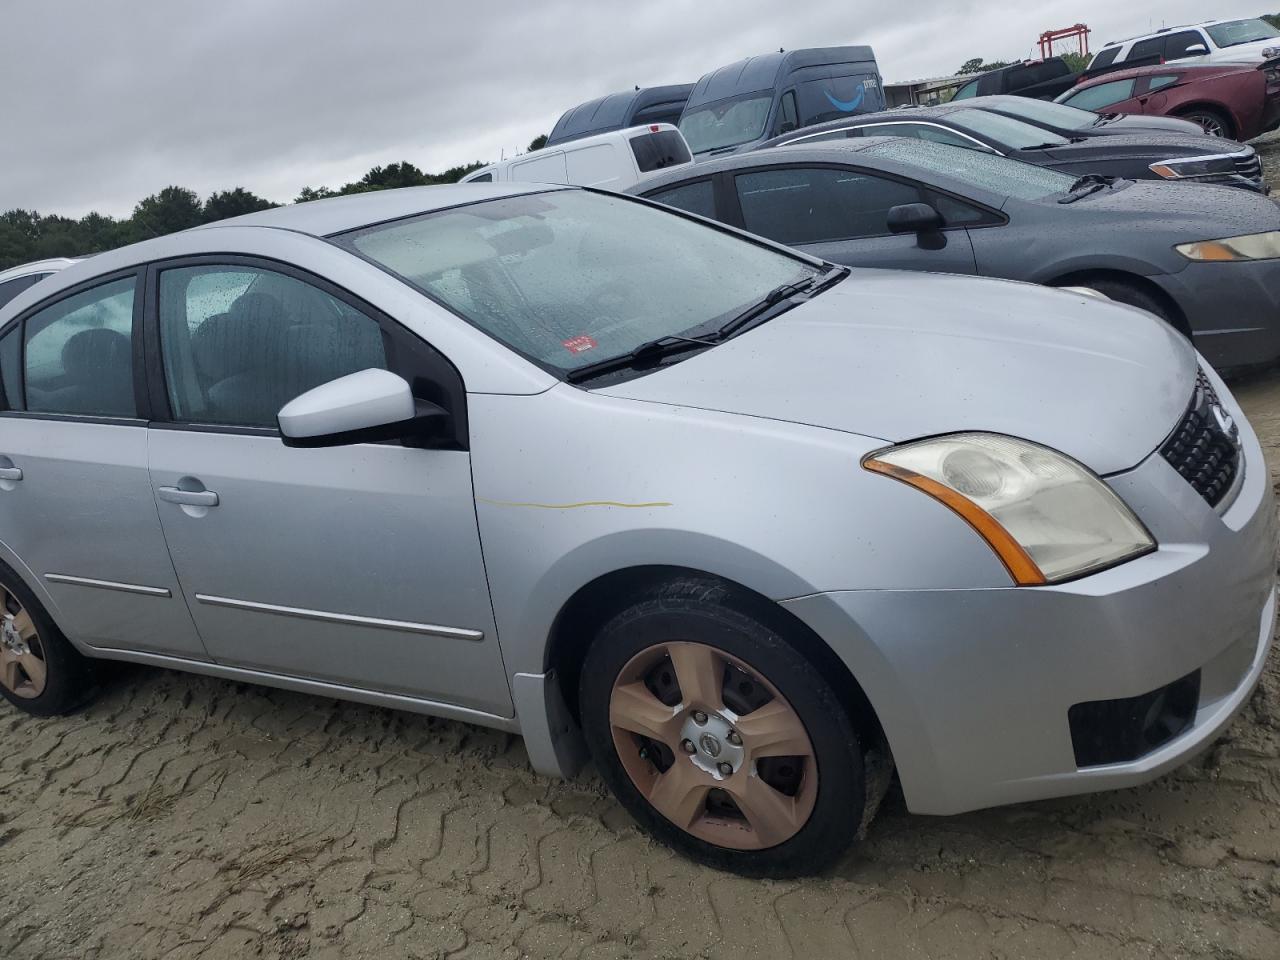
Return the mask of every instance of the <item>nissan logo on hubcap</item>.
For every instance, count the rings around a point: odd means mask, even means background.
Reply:
[[[714,759],[720,755],[722,748],[718,739],[709,733],[705,733],[700,737],[699,742],[702,751]]]

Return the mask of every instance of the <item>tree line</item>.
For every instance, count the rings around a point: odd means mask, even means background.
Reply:
[[[241,187],[213,193],[202,201],[197,193],[181,186],[169,186],[137,203],[129,217],[120,219],[94,212],[78,219],[55,215],[42,215],[33,210],[15,209],[0,213],[0,272],[16,265],[47,258],[85,256],[219,220],[280,206]],[[478,161],[427,174],[409,161],[374,167],[359,179],[336,188],[304,186],[293,203],[393,188],[453,183],[484,164]],[[529,145],[530,152],[542,147],[547,137],[541,136]]]

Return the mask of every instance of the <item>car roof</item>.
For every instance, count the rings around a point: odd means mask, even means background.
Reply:
[[[694,87],[692,83],[643,88],[603,96],[569,109],[559,118],[548,137],[547,145],[551,146],[599,132],[621,128],[629,125],[633,113],[658,103],[687,100]]]
[[[950,104],[924,107],[907,107],[870,113],[856,114],[843,118],[798,128],[764,142],[762,146],[766,148],[833,130],[840,130],[870,122],[909,122],[915,119],[944,119],[949,115],[964,109],[980,109],[970,105],[971,100],[965,100],[954,106]]]
[[[689,96],[686,111],[739,94],[768,90],[775,86],[785,70],[834,64],[874,62],[874,51],[864,44],[842,47],[801,48],[787,51],[782,50],[746,58],[710,71],[702,76]]]
[[[978,199],[992,199],[1004,195],[952,177],[932,169],[927,170],[899,157],[887,157],[870,149],[894,141],[912,144],[920,143],[910,138],[887,136],[874,136],[827,141],[811,145],[799,144],[790,146],[766,147],[743,153],[729,154],[655,174],[635,184],[625,192],[640,195],[668,185],[728,171],[738,171],[784,163],[789,164],[858,163],[891,173],[915,177],[927,184],[955,190]]]
[[[413,187],[356,194],[288,205],[215,222],[193,229],[202,230],[247,226],[282,229],[317,237],[326,237],[366,226],[482,201],[555,189],[573,189],[568,186],[513,183],[469,183]]]
[[[1221,19],[1209,19],[1192,23],[1164,27],[1144,33],[1138,34],[1119,41],[1107,41],[1101,49],[1119,46],[1181,31],[1227,23],[1232,23],[1252,19],[1261,19],[1261,17],[1236,17]]]
[[[1069,91],[1090,87],[1115,80],[1132,79],[1153,75],[1167,75],[1171,73],[1219,75],[1230,72],[1242,72],[1256,70],[1258,64],[1220,62],[1216,63],[1194,63],[1180,64],[1176,61],[1170,63],[1152,64],[1110,71],[1091,78],[1084,79]]]
[[[0,282],[37,273],[49,273],[59,271],[77,262],[79,258],[50,258],[16,266],[0,272]]]

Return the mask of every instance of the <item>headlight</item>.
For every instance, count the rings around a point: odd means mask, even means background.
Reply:
[[[1095,475],[1072,459],[1038,444],[994,434],[967,433],[908,443],[874,452],[863,459],[864,468],[893,477],[930,495],[961,516],[990,545],[1018,585],[1041,585],[1060,581],[1115,564],[1155,549],[1155,542],[1125,503]]]
[[[1213,261],[1217,262],[1263,260],[1280,258],[1280,230],[1263,233],[1221,239],[1182,244],[1175,247],[1178,252],[1189,259],[1197,261]]]
[[[1151,164],[1149,169],[1161,177],[1169,179],[1181,179],[1234,174],[1236,170],[1235,158],[1230,155],[1180,159],[1172,159]]]

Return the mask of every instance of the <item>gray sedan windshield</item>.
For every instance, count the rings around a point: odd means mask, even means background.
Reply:
[[[762,299],[777,286],[815,276],[819,270],[802,260],[640,202],[576,190],[521,195],[455,208],[407,220],[365,228],[348,235],[341,242],[447,306],[490,335],[541,364],[565,371],[627,353],[652,340],[713,329]]]
[[[887,157],[929,172],[946,176],[1000,195],[1025,200],[1035,200],[1066,193],[1074,182],[1074,178],[1049,169],[989,153],[941,144],[894,138],[867,148],[867,152]]]
[[[1041,146],[1059,146],[1067,144],[1067,139],[1022,121],[977,109],[966,108],[947,115],[946,119],[961,128],[986,137],[995,142],[1013,149],[1026,149]]]

